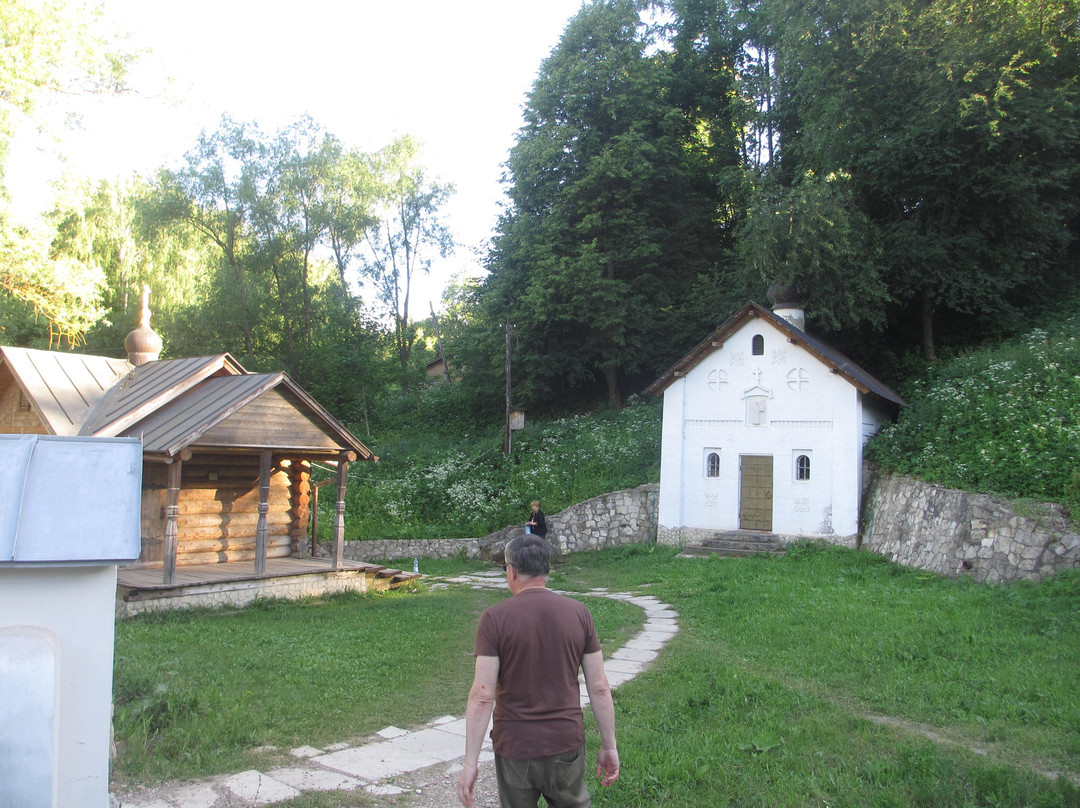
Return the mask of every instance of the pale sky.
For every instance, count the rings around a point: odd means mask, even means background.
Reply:
[[[374,152],[400,135],[413,134],[425,145],[421,160],[431,173],[458,189],[443,215],[461,245],[456,256],[438,267],[430,281],[414,291],[413,316],[426,316],[450,276],[464,269],[479,269],[473,250],[487,240],[496,222],[502,198],[501,169],[521,122],[521,109],[542,61],[549,55],[583,0],[379,0],[186,0],[182,4],[157,0],[104,0],[105,9],[132,33],[132,44],[153,48],[144,68],[133,76],[133,84],[147,96],[97,102],[85,116],[83,131],[65,135],[64,145],[81,174],[112,179],[177,164],[202,129],[213,130],[224,112],[239,121],[255,121],[269,133],[305,114],[348,145]],[[24,150],[14,153],[9,179],[15,198],[47,183],[48,166]],[[181,102],[172,107],[153,95],[166,76],[173,80],[172,92]]]

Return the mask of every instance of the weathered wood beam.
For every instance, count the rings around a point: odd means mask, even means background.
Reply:
[[[272,460],[272,453],[268,451],[262,451],[260,459],[260,471],[258,517],[256,532],[255,575],[264,576],[266,572],[267,544],[267,516],[269,509],[270,484]]]
[[[179,534],[178,525],[179,509],[178,504],[181,481],[182,459],[174,458],[168,467],[167,496],[164,543],[163,550],[163,584],[172,586],[175,582]]]

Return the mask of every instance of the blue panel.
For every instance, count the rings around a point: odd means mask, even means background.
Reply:
[[[136,560],[140,552],[140,525],[142,452],[139,440],[130,438],[84,438],[44,436],[0,435],[0,563],[116,563]]]

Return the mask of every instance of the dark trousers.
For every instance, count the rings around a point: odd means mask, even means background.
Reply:
[[[544,796],[550,808],[589,808],[591,801],[585,782],[585,748],[549,757],[527,760],[514,760],[495,756],[496,771],[501,808],[537,808],[539,797]]]

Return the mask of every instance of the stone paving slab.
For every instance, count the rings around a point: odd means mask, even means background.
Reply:
[[[466,720],[464,717],[460,718],[455,718],[451,716],[448,722],[435,724],[439,731],[452,734],[459,737],[459,739],[464,739],[466,732]],[[484,733],[484,740],[482,748],[491,748],[491,743],[490,734],[492,727],[492,722],[489,720],[488,726]]]
[[[170,798],[178,808],[212,808],[221,795],[210,785],[200,783],[182,787]]]
[[[615,651],[612,655],[613,659],[638,661],[639,662],[651,662],[658,656],[657,652],[637,649],[629,649],[624,647]]]
[[[429,728],[412,733],[397,740],[394,745],[403,752],[430,755],[443,762],[449,762],[462,755],[463,751],[462,737],[436,728]]]
[[[408,771],[423,768],[442,762],[440,758],[426,753],[402,750],[396,742],[384,742],[348,749],[312,759],[319,764],[362,779],[375,781],[398,775]]]
[[[678,629],[678,625],[675,619],[651,619],[645,623],[646,630],[653,631],[661,631],[668,630],[672,633],[677,633]]]
[[[249,770],[226,778],[223,783],[226,789],[239,798],[250,802],[252,806],[259,806],[268,805],[302,795],[299,790],[275,780],[267,775],[255,770]]]
[[[646,629],[634,637],[638,639],[666,643],[678,630],[656,630]]]
[[[605,661],[605,670],[610,678],[611,674],[616,673],[623,673],[636,674],[640,673],[642,669],[642,665],[639,661],[633,660],[618,659],[610,658]]]
[[[365,785],[364,781],[339,772],[328,769],[305,767],[298,766],[271,770],[266,773],[275,780],[301,791],[327,791],[342,790],[347,791],[356,789]]]

